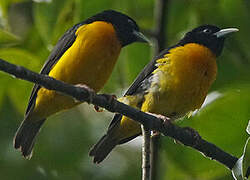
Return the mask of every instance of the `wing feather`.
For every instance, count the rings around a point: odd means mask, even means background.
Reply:
[[[78,28],[84,24],[85,23],[79,23],[74,26],[67,31],[65,33],[59,40],[55,47],[53,49],[50,55],[42,68],[40,72],[40,74],[46,74],[48,75],[51,70],[54,66],[59,60],[64,53],[71,47],[74,42],[76,38],[75,32],[76,32]],[[29,99],[28,105],[25,114],[26,117],[33,108],[34,108],[35,102],[37,95],[37,93],[41,86],[35,84],[32,90],[31,95]]]
[[[180,45],[178,44],[162,51],[161,53],[148,63],[145,67],[140,73],[132,84],[128,89],[124,95],[124,96],[129,95],[131,95],[139,93],[145,90],[143,87],[143,82],[147,80],[151,76],[152,76],[153,71],[157,68],[156,65],[156,61],[161,58],[165,55],[169,53],[169,50],[178,46]],[[108,131],[111,131],[120,121],[122,117],[122,115],[120,114],[115,114],[109,126]],[[138,135],[135,135],[135,136],[124,139],[119,142],[122,143],[129,141]]]

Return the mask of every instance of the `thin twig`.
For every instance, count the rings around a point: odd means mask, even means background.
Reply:
[[[142,124],[141,126],[143,138],[142,149],[142,180],[150,180],[150,141],[151,131],[143,126]]]
[[[161,144],[161,138],[160,133],[159,135],[155,135],[151,137],[151,144],[150,142],[151,149],[150,147],[151,151],[151,155],[150,159],[151,163],[151,180],[157,180],[159,176],[159,152]],[[164,172],[168,171],[167,170],[166,168]]]
[[[38,74],[27,69],[23,67],[12,64],[0,59],[0,70],[8,73],[18,78],[32,82],[40,85],[46,88],[51,90],[55,90],[63,94],[74,97],[77,101],[86,101],[92,104],[102,107],[111,112],[119,113],[132,119],[144,125],[148,129],[157,131],[176,140],[185,145],[197,150],[203,154],[207,157],[217,161],[226,166],[227,168],[232,169],[238,159],[209,142],[208,142],[200,137],[199,134],[190,128],[182,128],[177,126],[173,124],[168,121],[163,121],[163,120],[122,103],[113,98],[109,95],[96,94],[94,91],[90,91],[89,88],[84,88],[64,83],[46,75]]]
[[[154,14],[155,18],[154,22],[156,23],[155,25],[155,29],[154,31],[156,43],[155,52],[156,55],[165,48],[166,44],[167,44],[166,37],[166,33],[167,25],[166,27],[167,21],[167,11],[169,0],[156,0],[155,3],[155,10]]]
[[[154,33],[154,38],[156,42],[155,51],[154,49],[155,55],[156,55],[160,53],[165,47],[166,49],[167,39],[166,35],[167,23],[167,12],[169,4],[169,0],[156,0],[155,3],[154,22],[156,23],[153,35]],[[159,175],[158,175],[159,170],[158,165],[159,167],[159,160],[158,162],[159,156],[159,151],[160,141],[161,137],[159,135],[157,136],[153,136],[151,139],[151,180],[157,180]]]

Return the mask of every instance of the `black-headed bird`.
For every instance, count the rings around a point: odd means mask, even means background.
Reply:
[[[239,30],[235,28],[221,29],[212,25],[204,25],[194,29],[186,34],[177,44],[163,51],[148,64],[141,72],[122,98],[119,99],[119,101],[139,109],[144,112],[163,115],[173,120],[183,117],[193,111],[200,108],[204,101],[210,87],[216,78],[217,70],[216,58],[222,53],[225,37],[230,34]],[[111,151],[115,146],[129,141],[141,134],[141,127],[139,123],[119,114],[116,114],[113,119],[109,127],[107,132],[91,150],[89,155],[94,157],[94,163],[100,163]]]
[[[61,37],[49,56],[40,73],[42,74],[46,74],[56,79],[72,84],[82,84],[86,85],[97,92],[102,88],[109,78],[120,53],[121,48],[134,42],[148,42],[147,38],[139,31],[139,27],[133,19],[119,12],[112,10],[106,10],[91,17],[80,23],[75,25],[70,29]],[[14,147],[22,152],[22,155],[27,158],[31,157],[33,147],[35,142],[35,138],[47,117],[62,110],[71,108],[79,104],[73,98],[65,96],[54,91],[46,89],[36,84],[33,88],[26,111],[24,119],[16,133],[14,140]]]

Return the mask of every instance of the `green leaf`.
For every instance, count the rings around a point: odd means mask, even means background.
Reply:
[[[250,136],[246,142],[244,149],[243,155],[239,158],[232,170],[232,173],[235,180],[244,180],[245,175],[246,177],[247,170],[250,166]]]
[[[0,3],[0,8],[2,12],[2,14],[5,18],[7,16],[8,12],[9,5],[11,5],[13,3],[18,3],[30,1],[32,0],[1,0]]]
[[[85,1],[79,0],[74,1],[76,2],[75,7],[76,5],[76,15],[77,21],[81,21],[89,17],[106,9],[114,9],[113,3],[114,5],[115,1],[109,0],[102,1],[98,0]],[[119,4],[121,3],[120,1]],[[96,8],[93,8],[94,7]]]
[[[243,157],[239,158],[232,170],[232,174],[235,180],[244,180],[243,176],[242,175],[242,165]]]
[[[250,136],[250,121],[249,119],[248,125],[246,129],[247,132]]]
[[[243,158],[242,167],[243,165],[242,170],[243,176],[246,176],[247,172],[247,170],[250,166],[250,138],[248,138],[248,139],[245,146],[244,151]]]
[[[242,166],[242,170],[243,176],[246,176],[247,172],[247,170],[250,166],[250,137],[249,137],[246,143],[244,150],[243,159]]]
[[[244,178],[247,174],[247,171],[250,166],[250,137],[249,137],[246,142],[244,149],[243,154],[239,159],[235,165],[232,171],[233,176],[236,180],[240,180],[244,179],[243,176]],[[250,121],[249,122],[246,130],[249,134],[250,125]]]
[[[28,98],[29,92],[30,94],[31,86],[34,84],[24,81],[18,80],[7,74],[2,74],[4,73],[0,72],[0,84],[4,84],[4,86],[1,86],[1,94],[8,95],[11,100],[16,107],[20,112],[23,112],[25,107],[24,105]],[[38,72],[41,67],[40,59],[36,56],[29,52],[22,49],[14,48],[6,48],[4,49],[0,49],[0,58],[12,63],[23,66],[33,71],[34,71]]]
[[[13,34],[6,31],[0,29],[0,47],[8,45],[12,45],[18,43],[20,39],[16,36]]]
[[[246,128],[250,114],[249,108],[250,104],[250,98],[249,93],[250,89],[250,85],[244,84],[236,84],[228,89],[219,91],[220,95],[218,98],[208,104],[192,117],[183,119],[183,121],[176,122],[180,125],[191,127],[198,131],[203,138],[219,147],[225,151],[238,157],[242,156],[242,150],[248,137],[246,133],[242,133]],[[181,179],[182,175],[191,179],[204,179],[208,180],[217,179],[222,179],[230,175],[229,171],[222,165],[204,157],[192,149],[175,144],[170,141],[166,141],[164,137],[162,147],[164,156],[167,156],[167,165],[169,168],[168,175],[170,179]]]
[[[45,44],[50,45],[53,43],[53,36],[54,28],[58,20],[58,16],[65,4],[65,0],[55,0],[50,3],[35,3],[34,6],[33,10],[34,12],[34,21],[38,32],[44,40]]]
[[[29,68],[34,71],[35,71],[39,70],[41,65],[40,60],[40,58],[30,52],[23,49],[17,48],[3,48],[1,49],[0,50],[0,58],[1,58],[15,64],[23,66],[27,68]]]
[[[75,3],[75,2],[71,0],[69,1],[65,1],[64,5],[60,10],[58,13],[57,18],[57,20],[54,25],[52,35],[52,44],[56,44],[56,43],[61,36],[70,28],[74,25]]]
[[[0,88],[0,110],[3,102],[4,96],[4,89],[2,88]],[[0,79],[0,81],[2,84],[1,80],[1,76]]]

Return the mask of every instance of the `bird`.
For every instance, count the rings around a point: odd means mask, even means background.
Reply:
[[[231,28],[221,29],[214,25],[210,25],[202,25],[186,33],[182,39],[176,44],[164,50],[145,66],[123,96],[117,100],[138,109],[144,112],[167,117],[172,121],[183,117],[200,108],[204,101],[210,87],[216,78],[217,68],[216,58],[220,56],[222,52],[225,38],[232,33],[239,30],[236,28]],[[106,133],[92,148],[88,154],[93,157],[93,162],[98,164],[104,160],[116,145],[125,143],[133,139],[141,134],[141,127],[139,123],[119,114],[115,114],[110,124]]]
[[[149,41],[140,31],[136,22],[130,17],[120,12],[113,10],[105,10],[75,25],[64,33],[55,46],[41,70],[40,73],[47,75],[59,80],[75,85],[85,85],[97,92],[102,89],[109,78],[122,48],[134,42],[141,42],[148,43]],[[24,157],[28,159],[32,157],[32,151],[35,141],[37,135],[46,118],[60,111],[74,107],[80,103],[71,98],[58,93],[56,91],[48,90],[38,85],[34,85],[31,93],[26,111],[23,120],[16,133],[13,142],[15,149],[19,149]]]

